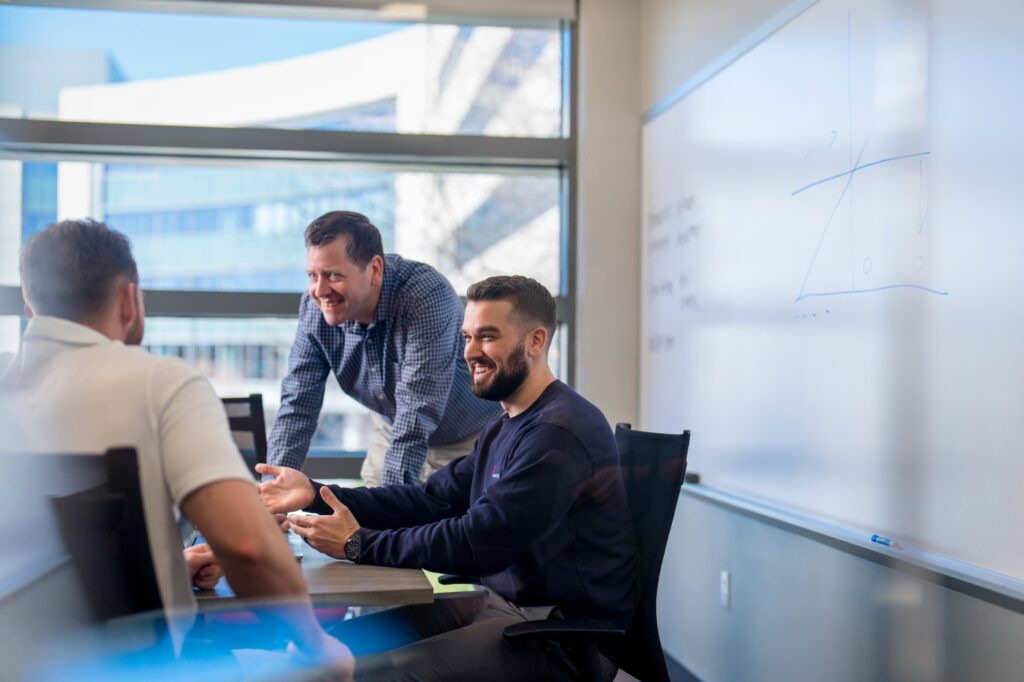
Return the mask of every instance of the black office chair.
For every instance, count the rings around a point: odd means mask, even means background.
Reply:
[[[260,481],[263,477],[254,470],[257,463],[267,463],[267,442],[264,413],[261,394],[251,394],[247,397],[229,397],[221,399],[226,413],[233,440],[254,479]],[[187,547],[191,546],[201,539],[195,526],[188,518],[182,515],[178,520],[178,526],[183,545]]]
[[[262,394],[251,394],[247,397],[222,398],[234,441],[255,479],[260,480],[261,476],[255,472],[255,464],[267,462],[267,440],[262,398]]]
[[[656,603],[660,570],[680,491],[684,479],[690,435],[688,430],[679,435],[634,431],[629,424],[618,424],[615,433],[627,496],[638,546],[637,561],[636,605],[633,623],[625,632],[609,623],[587,620],[556,620],[534,621],[506,627],[503,634],[510,640],[544,639],[562,642],[573,657],[579,679],[590,680],[600,679],[601,671],[598,653],[602,653],[618,667],[643,682],[665,682],[669,679],[657,624]]]
[[[102,482],[72,493],[51,498],[61,536],[78,576],[96,622],[105,622],[111,619],[161,609],[162,603],[153,564],[141,493],[136,450],[132,448],[109,449],[104,455],[34,455],[47,458],[47,463],[60,468],[66,479],[93,475],[83,469],[100,465]]]

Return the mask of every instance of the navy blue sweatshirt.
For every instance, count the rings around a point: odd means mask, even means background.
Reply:
[[[360,563],[414,568],[481,577],[483,584],[519,606],[557,605],[569,615],[606,619],[625,627],[632,618],[635,544],[614,438],[605,418],[596,407],[559,380],[554,381],[526,411],[510,419],[507,414],[485,427],[470,454],[454,461],[422,484],[350,489],[330,486],[336,497],[350,509],[360,524]],[[309,510],[328,515],[332,511],[317,494]]]

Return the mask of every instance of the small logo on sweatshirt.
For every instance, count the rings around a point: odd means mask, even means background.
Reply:
[[[501,475],[497,470],[497,463],[496,463],[492,466],[491,479],[499,479]]]

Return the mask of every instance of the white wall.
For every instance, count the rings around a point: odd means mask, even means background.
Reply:
[[[578,198],[576,386],[581,393],[600,407],[610,422],[636,422],[638,413],[639,339],[640,131],[640,4],[626,0],[581,0],[579,21],[578,132]]]
[[[1024,614],[929,580],[926,571],[902,571],[862,557],[705,499],[697,488],[683,488],[663,566],[658,608],[659,626],[665,650],[703,682],[885,682],[943,682],[1020,680],[1024,663]],[[731,598],[727,609],[720,605],[720,572],[730,573]]]

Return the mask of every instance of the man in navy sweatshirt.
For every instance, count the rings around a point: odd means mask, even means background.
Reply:
[[[574,670],[559,646],[537,642],[508,642],[500,633],[505,626],[540,616],[601,618],[626,627],[632,617],[635,544],[613,435],[601,411],[552,375],[547,357],[555,325],[555,302],[544,286],[524,276],[491,277],[470,287],[462,332],[474,394],[501,403],[506,414],[484,428],[470,455],[453,461],[422,484],[352,489],[321,486],[294,469],[262,465],[261,472],[275,477],[260,485],[264,503],[273,513],[305,509],[318,516],[289,516],[291,528],[315,548],[327,554],[359,563],[416,568],[481,577],[487,592],[439,596],[433,604],[399,607],[349,621],[333,632],[357,654],[356,679],[469,680],[573,679]]]

